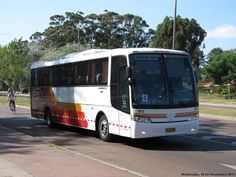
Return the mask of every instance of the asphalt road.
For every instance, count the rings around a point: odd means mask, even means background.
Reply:
[[[1,163],[9,163],[19,171],[16,176],[38,176],[42,177],[55,176],[63,176],[67,177],[84,176],[108,177],[112,176],[116,177],[129,176],[155,177],[204,176],[236,176],[236,120],[218,119],[201,117],[200,122],[200,132],[196,135],[189,135],[141,140],[131,140],[126,138],[114,137],[114,141],[110,143],[106,143],[96,138],[94,132],[60,126],[50,130],[43,121],[31,118],[28,109],[18,108],[16,114],[11,114],[6,106],[0,106],[0,176],[5,167],[1,167]]]

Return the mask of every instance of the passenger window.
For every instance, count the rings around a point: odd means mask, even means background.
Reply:
[[[89,64],[86,60],[86,62],[80,62],[76,63],[75,70],[75,84],[78,85],[84,85],[88,84],[88,68],[89,70],[88,65],[89,67],[88,63]]]
[[[107,84],[108,74],[108,59],[106,58],[104,59],[100,59],[91,61],[90,64],[90,71],[89,80],[89,84],[94,85],[103,85]]]

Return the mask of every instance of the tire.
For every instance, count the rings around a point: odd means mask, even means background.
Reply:
[[[45,112],[45,119],[46,123],[49,128],[52,128],[56,125],[55,124],[52,120],[52,114],[50,109],[47,109]]]
[[[12,113],[13,113],[14,110],[13,105],[11,102],[9,106]]]
[[[111,140],[111,136],[109,132],[109,124],[107,119],[105,115],[102,115],[99,120],[98,125],[98,132],[99,138],[105,142],[107,142]]]
[[[14,102],[11,102],[9,106],[10,109],[12,113],[15,113],[16,110]]]

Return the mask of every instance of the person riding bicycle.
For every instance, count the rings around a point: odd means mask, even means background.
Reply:
[[[16,99],[13,89],[8,89],[8,93],[7,97],[9,102],[9,107],[10,107],[12,103],[14,106],[14,112],[16,110],[15,101],[15,97]]]

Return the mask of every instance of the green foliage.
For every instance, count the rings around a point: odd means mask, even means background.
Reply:
[[[48,61],[57,59],[69,54],[76,52],[83,51],[91,48],[89,47],[91,46],[78,46],[78,44],[67,44],[67,45],[57,49],[56,50],[44,51],[42,55],[39,59],[39,60],[43,60]]]
[[[18,90],[24,87],[29,86],[30,65],[31,61],[28,55],[29,50],[28,45],[28,41],[24,41],[20,38],[19,40],[15,39],[6,46],[7,47],[0,48],[0,60],[1,64],[0,77],[0,81],[5,85],[9,87],[12,87]]]
[[[143,47],[148,45],[153,34],[153,30],[151,29],[145,30],[148,28],[148,24],[141,17],[130,14],[121,15],[115,12],[111,12],[106,10],[105,13],[97,15],[98,14],[90,14],[86,16],[81,12],[74,13],[72,12],[66,12],[65,16],[61,15],[53,15],[50,19],[49,27],[42,32],[37,32],[31,35],[30,39],[34,42],[40,44],[43,50],[51,49],[56,49],[67,45],[76,43],[80,45],[86,46],[90,46],[93,48],[102,48],[137,47]]]
[[[78,44],[68,44],[56,50],[42,50],[40,46],[35,42],[28,43],[27,41],[22,41],[22,39],[18,39],[20,40],[15,40],[11,42],[5,47],[0,47],[0,86],[6,90],[7,88],[12,87],[16,90],[20,90],[23,88],[29,88],[30,84],[30,67],[33,62],[40,60],[50,60],[57,59],[61,57],[71,53],[85,50],[90,48],[90,46],[78,46]]]
[[[210,62],[215,58],[222,53],[223,53],[223,50],[220,48],[215,48],[211,50],[207,56],[208,62]]]
[[[223,84],[230,83],[236,86],[236,53],[230,51],[226,51],[222,53],[213,57],[211,61],[206,68],[207,74],[208,72],[209,77],[213,78],[216,84]]]
[[[236,99],[236,87],[232,87],[231,85],[227,85],[223,87],[221,87],[220,92],[221,95],[225,97],[224,98],[228,99],[232,99],[232,98]]]
[[[204,58],[203,51],[200,50],[201,45],[206,35],[206,33],[196,21],[195,19],[181,18],[181,16],[177,16],[176,19],[176,23],[175,44],[175,49],[180,50],[186,51],[187,52],[191,55],[193,62],[193,64],[197,67],[198,67],[204,62]],[[173,32],[173,18],[169,17],[165,17],[164,21],[160,24],[158,25],[153,38],[150,44],[150,47],[171,48],[172,48]]]

